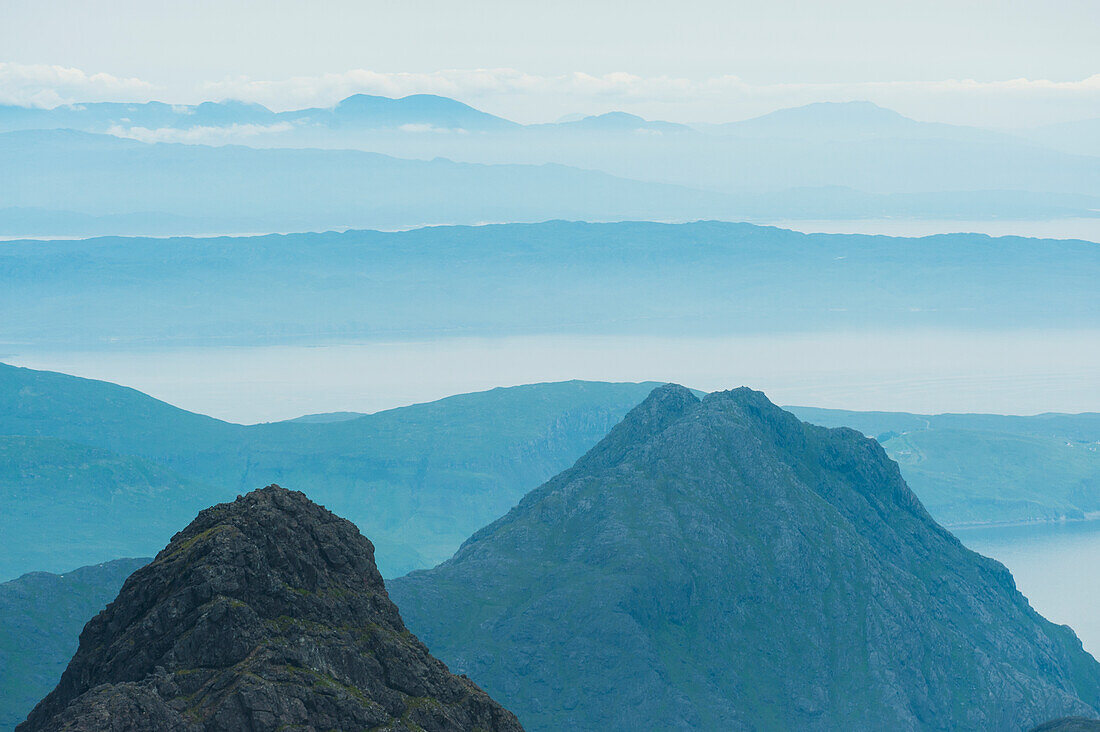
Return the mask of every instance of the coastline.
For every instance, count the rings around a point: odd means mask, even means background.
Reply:
[[[952,532],[957,530],[968,531],[975,531],[985,529],[995,529],[1019,527],[1074,524],[1094,522],[1100,522],[1100,511],[1084,512],[1083,517],[1076,517],[1062,516],[1057,518],[995,522],[979,522],[952,524],[940,524],[946,529]]]

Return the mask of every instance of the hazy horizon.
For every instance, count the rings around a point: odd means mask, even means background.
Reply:
[[[263,13],[245,1],[183,6],[137,2],[111,3],[55,0],[51,14],[42,15],[38,3],[19,0],[6,4],[7,23],[0,26],[0,102],[47,105],[70,102],[162,100],[173,104],[228,99],[265,103],[276,110],[329,105],[355,92],[400,96],[415,93],[442,94],[521,122],[548,122],[569,114],[596,114],[616,109],[678,122],[728,122],[814,101],[869,100],[921,120],[1001,127],[1023,127],[1098,117],[1100,89],[1093,30],[1100,22],[1100,5],[1074,0],[1058,0],[1039,15],[1028,2],[1001,3],[994,18],[981,7],[939,1],[908,7],[853,0],[815,7],[782,2],[759,6],[696,0],[683,6],[672,28],[660,3],[644,3],[623,14],[611,6],[576,5],[572,10],[495,2],[475,8],[432,2],[406,6],[341,2],[326,4],[326,12],[300,2],[280,2],[277,12]]]
[[[107,381],[134,388],[179,407],[232,422],[251,423],[285,420],[308,414],[341,411],[373,412],[491,388],[576,379],[615,382],[674,382],[707,392],[746,386],[765,392],[775,403],[859,411],[1020,414],[1100,412],[1100,332],[908,332],[830,333],[722,337],[540,336],[487,338],[441,338],[339,345],[71,350],[10,350],[0,354],[0,362]],[[1045,347],[1033,348],[1038,336]]]

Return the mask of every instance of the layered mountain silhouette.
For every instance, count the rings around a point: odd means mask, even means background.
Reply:
[[[642,129],[665,132],[786,135],[791,133],[817,135],[830,134],[919,134],[977,139],[994,137],[998,134],[979,128],[917,121],[867,101],[813,103],[779,110],[750,119],[718,124],[690,125],[642,118],[638,115],[617,111],[525,125],[482,111],[453,98],[431,94],[415,94],[398,98],[356,93],[329,107],[316,107],[277,112],[259,104],[230,100],[189,105],[169,104],[161,102],[131,103],[107,102],[73,104],[47,108],[0,105],[0,130],[47,129],[70,129],[98,132],[121,128],[174,129],[236,125],[272,125],[284,121],[298,125],[356,129],[395,130],[407,125],[423,125],[440,131],[463,132],[518,131],[524,128],[534,132],[563,131],[634,131]],[[413,128],[404,131],[415,132],[424,130]]]
[[[153,144],[106,135],[60,129],[0,132],[0,165],[7,173],[0,181],[0,231],[6,216],[49,222],[45,211],[62,211],[67,227],[87,217],[112,225],[168,215],[168,226],[147,233],[189,233],[278,232],[362,227],[405,228],[430,224],[535,221],[556,218],[599,220],[639,219],[648,216],[679,220],[733,216],[738,208],[728,196],[691,187],[631,180],[597,171],[559,165],[491,165],[456,162],[438,156],[428,161],[355,150],[247,148],[239,145]],[[98,233],[127,231],[109,228]]]
[[[552,221],[542,223],[420,228],[401,232],[356,231],[246,237],[146,239],[113,238],[83,241],[9,242],[0,249],[0,312],[0,342],[20,350],[145,346],[318,344],[390,339],[541,334],[570,335],[713,335],[897,329],[1093,328],[1100,303],[1100,248],[1091,242],[959,234],[914,238],[799,233],[778,228],[709,221],[673,225],[651,222],[595,223]]]
[[[1016,730],[1066,715],[1096,716],[1100,705],[1100,668],[1069,628],[1049,623],[1031,609],[1003,565],[969,551],[930,518],[878,443],[854,431],[809,426],[745,387],[697,399],[689,390],[670,384],[655,391],[571,468],[528,495],[507,515],[475,534],[449,562],[390,582],[390,590],[412,628],[443,659],[481,684],[532,729],[942,729]]]
[[[516,504],[526,492],[576,461],[656,385],[577,382],[532,385],[464,395],[376,414],[336,413],[265,425],[237,425],[191,413],[114,384],[0,364],[0,500],[21,510],[0,513],[5,552],[0,557],[0,579],[42,569],[64,575],[35,572],[0,586],[0,731],[14,726],[55,684],[75,650],[82,625],[117,593],[127,573],[145,560],[65,570],[88,562],[155,552],[200,508],[235,496],[242,484],[278,481],[299,485],[364,528],[377,542],[376,561],[387,578],[449,558],[469,535]],[[826,426],[848,426],[879,439],[888,455],[900,461],[903,476],[936,520],[986,522],[1080,516],[1100,506],[1095,484],[1100,471],[1100,415],[926,415],[787,407],[805,421]]]
[[[116,384],[0,364],[0,500],[21,509],[0,513],[0,533],[9,541],[0,559],[0,581],[34,571],[57,572],[118,557],[152,555],[199,509],[236,496],[245,486],[279,482],[308,488],[311,496],[357,523],[378,545],[376,559],[386,578],[430,567],[448,558],[471,534],[514,506],[527,492],[570,465],[594,445],[657,385],[574,381],[528,385],[461,395],[368,415],[344,413],[258,425],[234,424],[189,412]],[[1100,508],[1100,414],[1052,414],[1027,417],[856,412],[789,407],[801,419],[828,427],[847,426],[878,438],[935,520],[949,525],[1081,518]]]
[[[575,461],[648,394],[656,384],[613,384],[577,381],[523,386],[462,395],[330,423],[287,422],[250,425],[235,424],[179,409],[135,390],[105,382],[0,364],[0,502],[21,506],[19,511],[0,512],[0,531],[9,545],[0,558],[0,581],[34,570],[61,571],[122,556],[151,556],[200,509],[237,496],[246,486],[285,482],[308,489],[312,497],[352,520],[379,545],[376,560],[386,577],[436,565],[451,555],[469,535],[506,511],[526,493]]]
[[[398,98],[356,94],[330,107],[274,112],[254,103],[209,102],[193,106],[103,103],[42,109],[0,106],[0,165],[7,174],[0,182],[0,234],[11,236],[280,232],[345,228],[404,228],[427,224],[535,221],[554,218],[690,220],[704,218],[761,221],[880,218],[1042,219],[1097,216],[1100,163],[1087,139],[1094,125],[1080,124],[1024,137],[984,129],[917,121],[867,102],[811,104],[729,124],[688,126],[614,112],[558,123],[521,125],[445,97],[421,94]]]
[[[56,688],[34,710],[19,730],[241,730],[326,729],[521,730],[517,720],[466,678],[451,675],[405,627],[374,564],[372,544],[350,523],[308,500],[304,494],[270,486],[203,511],[149,564],[129,577],[115,601],[86,625],[77,651]]]
[[[0,130],[39,129],[71,129],[96,132],[138,127],[148,130],[245,125],[273,126],[279,123],[345,129],[395,129],[405,125],[424,125],[438,130],[467,131],[505,130],[520,127],[517,123],[483,112],[451,98],[428,94],[415,94],[399,98],[362,94],[355,94],[328,108],[307,108],[276,113],[262,105],[231,100],[190,105],[176,105],[159,102],[135,103],[90,103],[43,108],[0,105]]]

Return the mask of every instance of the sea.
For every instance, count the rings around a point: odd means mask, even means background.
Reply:
[[[1094,520],[961,529],[954,532],[965,545],[973,550],[1002,562],[1012,573],[1019,589],[1029,600],[1033,608],[1052,622],[1069,625],[1074,629],[1087,651],[1100,659],[1100,518]]]

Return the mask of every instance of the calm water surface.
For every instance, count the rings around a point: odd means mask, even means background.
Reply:
[[[1081,639],[1085,649],[1100,658],[1100,519],[1091,521],[958,530],[954,532],[968,548],[1001,561],[1010,569],[1020,590],[1030,601],[1033,607],[1051,621],[1070,625]]]
[[[1051,411],[1069,412],[1100,411],[1100,331],[1045,331],[967,332],[930,331],[790,334],[709,337],[543,336],[492,338],[446,338],[413,342],[382,342],[324,346],[223,347],[141,350],[107,348],[96,351],[25,351],[16,347],[0,350],[1,362],[104,380],[126,385],[187,409],[238,422],[268,421],[327,411],[373,411],[499,386],[573,379],[616,381],[673,381],[708,391],[747,385],[765,391],[775,403],[864,410],[1030,414]]]

